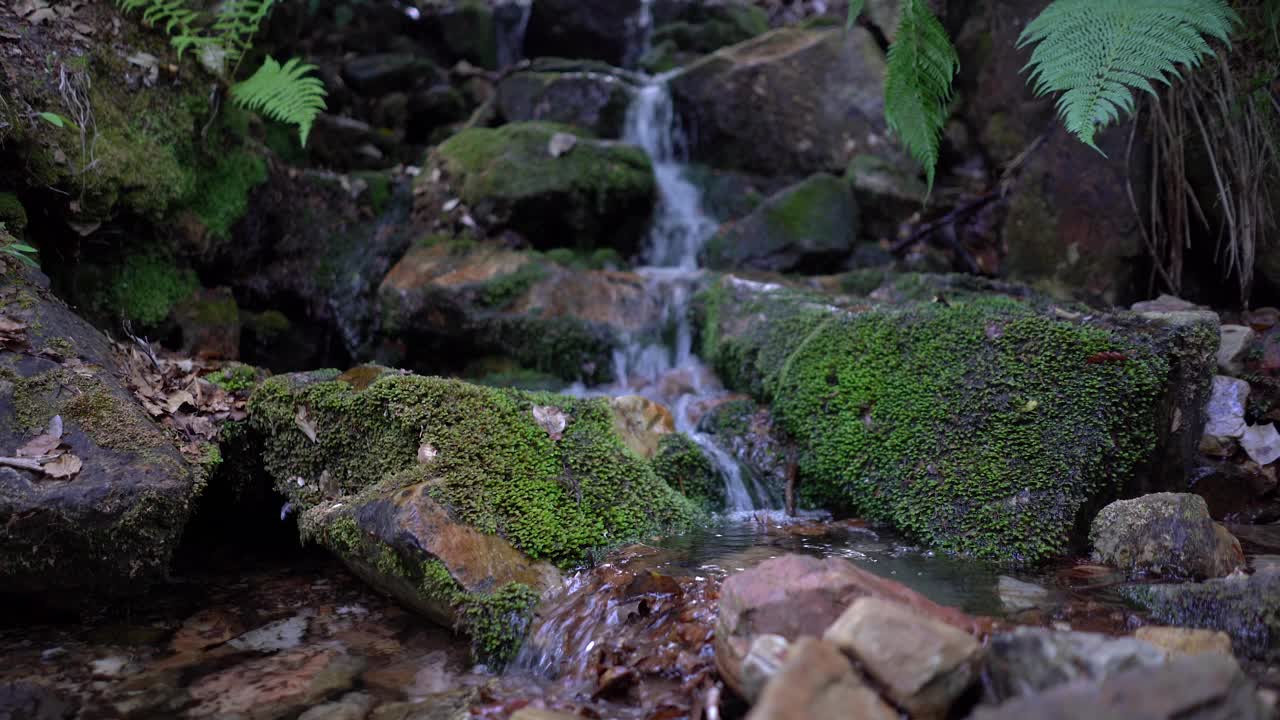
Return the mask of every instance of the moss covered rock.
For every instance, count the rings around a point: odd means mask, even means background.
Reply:
[[[640,65],[649,72],[665,72],[721,48],[748,40],[769,30],[768,14],[761,8],[746,1],[719,3],[694,3],[674,4],[658,8],[654,18],[655,26],[646,52],[640,59]]]
[[[358,571],[435,618],[508,627],[505,613],[519,604],[522,617],[555,575],[542,561],[568,567],[584,560],[593,549],[688,525],[696,515],[694,508],[627,448],[615,432],[608,402],[469,385],[457,380],[406,375],[366,366],[341,375],[323,372],[272,378],[258,387],[249,404],[252,425],[264,436],[264,465],[277,487],[304,511],[303,533],[333,550]],[[505,640],[496,639],[492,651],[513,649]],[[481,596],[499,604],[497,608],[479,602]]]
[[[705,297],[704,353],[728,384],[770,403],[779,427],[799,445],[800,497],[820,507],[852,511],[884,521],[942,548],[981,557],[1031,562],[1065,552],[1101,505],[1134,489],[1162,447],[1189,431],[1183,411],[1174,412],[1173,366],[1199,362],[1204,371],[1212,367],[1213,350],[1182,357],[1196,337],[1216,332],[1216,322],[1208,319],[1185,327],[1131,316],[1088,317],[995,294],[878,306],[727,277]]]
[[[164,577],[198,491],[197,477],[169,439],[118,380],[118,369],[106,338],[74,314],[13,262],[0,258],[0,315],[26,325],[19,342],[8,342],[0,352],[0,454],[13,457],[16,450],[44,431],[54,416],[62,418],[62,442],[83,462],[80,471],[69,479],[52,479],[25,469],[0,466],[0,593],[37,594],[50,603],[75,606],[94,598],[139,594]]]
[[[490,231],[513,230],[526,237],[534,246],[542,248],[565,247],[587,250],[609,246],[628,256],[638,251],[654,202],[655,180],[649,160],[640,148],[623,144],[580,138],[570,150],[556,157],[548,150],[552,135],[572,129],[545,123],[513,123],[497,129],[473,128],[462,131],[437,147],[430,160],[431,169],[421,174],[417,189],[421,212],[438,216],[453,198],[462,199],[477,221]]]
[[[525,367],[573,381],[582,379],[595,382],[607,380],[612,371],[612,355],[624,336],[655,329],[663,320],[662,306],[648,290],[648,280],[632,273],[571,267],[557,261],[573,261],[560,254],[509,250],[495,243],[463,241],[437,236],[414,246],[388,273],[380,289],[383,335],[390,350],[404,348],[394,361],[413,367],[434,370],[455,369],[480,356],[504,353]]]
[[[1211,519],[1205,502],[1200,496],[1187,493],[1154,493],[1129,500],[1120,500],[1107,505],[1092,522],[1090,536],[1096,560],[1136,575],[1150,574],[1171,578],[1203,579],[1226,576],[1243,565],[1244,557],[1239,541],[1222,526]]]
[[[652,461],[655,472],[671,487],[676,489],[705,511],[717,512],[725,508],[725,487],[722,477],[711,460],[700,446],[688,436],[682,433],[672,433],[662,436]]]
[[[775,194],[749,215],[731,224],[708,242],[705,251],[706,264],[715,269],[743,269],[782,272],[827,272],[833,266],[839,266],[851,252],[859,232],[859,212],[849,188],[843,181],[829,174],[817,174]]]

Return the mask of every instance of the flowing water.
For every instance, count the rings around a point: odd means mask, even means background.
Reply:
[[[532,12],[532,0],[507,0],[496,5],[494,9],[496,52],[498,67],[505,68],[514,65],[524,59],[524,39]]]

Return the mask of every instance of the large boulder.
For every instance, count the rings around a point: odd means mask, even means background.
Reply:
[[[797,555],[785,555],[729,577],[721,587],[719,612],[715,637],[716,663],[728,683],[741,695],[747,696],[742,680],[743,664],[756,637],[775,634],[791,642],[803,636],[820,637],[856,599],[863,597],[875,597],[902,604],[925,616],[967,631],[974,627],[974,621],[959,610],[938,605],[897,582],[871,573],[842,558],[819,558]]]
[[[1096,560],[1134,574],[1150,574],[1172,578],[1202,579],[1225,576],[1244,564],[1244,556],[1239,543],[1225,528],[1211,519],[1206,503],[1200,496],[1183,493],[1156,493],[1129,500],[1120,500],[1107,505],[1093,521],[1090,532]]]
[[[883,118],[884,56],[871,34],[860,27],[850,30],[785,28],[721,50],[687,67],[670,81],[678,112],[694,127],[693,159],[713,166],[771,175],[806,175],[817,172],[841,173],[853,157],[868,151],[902,160],[888,135]]]
[[[529,66],[504,76],[498,84],[496,99],[498,109],[506,122],[545,121],[573,125],[604,138],[620,138],[624,132],[627,113],[640,78],[602,63],[574,62],[552,59],[536,59]]]
[[[612,355],[624,337],[656,329],[663,319],[662,307],[643,276],[618,271],[574,269],[537,252],[521,252],[488,243],[459,246],[439,237],[433,244],[417,244],[389,271],[380,288],[382,327],[387,343],[403,348],[392,360],[415,368],[441,370],[484,355],[499,354],[513,358],[524,366],[569,380],[604,381],[612,374]]]
[[[59,301],[42,285],[36,272],[22,270],[15,260],[0,259],[0,453],[8,461],[0,464],[0,594],[38,595],[43,602],[73,606],[94,598],[139,594],[164,578],[198,490],[198,477],[171,440],[122,384],[121,371],[108,340]]]
[[[456,623],[472,635],[478,656],[503,659],[517,648],[532,607],[559,576],[548,563],[577,564],[593,549],[688,525],[696,512],[689,503],[654,474],[650,466],[631,452],[615,432],[608,402],[482,387],[436,377],[412,376],[375,367],[360,367],[343,374],[324,372],[275,377],[258,386],[249,404],[251,425],[263,436],[263,465],[276,486],[303,514],[303,536],[327,547],[359,574],[429,617]]]
[[[726,277],[703,296],[703,354],[731,387],[771,404],[777,425],[799,446],[800,497],[810,504],[882,520],[942,548],[982,557],[1035,561],[1065,552],[1102,505],[1147,483],[1177,481],[1173,473],[1148,477],[1144,469],[1189,434],[1199,436],[1197,394],[1186,392],[1180,378],[1207,376],[1214,361],[1216,317],[1186,323],[1127,315],[1091,316],[990,292],[942,291],[932,277],[905,275],[894,283],[936,301],[875,302]]]
[[[705,251],[705,264],[717,270],[755,270],[781,272],[829,272],[833,265],[840,266],[851,252],[859,233],[859,214],[850,189],[843,181],[829,174],[817,174],[772,196],[748,216],[730,224],[708,242]]]
[[[509,124],[496,129],[472,128],[459,132],[434,150],[414,190],[419,215],[436,218],[469,212],[472,219],[490,232],[514,230],[539,248],[567,247],[585,251],[597,247],[611,247],[626,256],[638,252],[652,209],[656,185],[650,161],[639,147],[573,136],[569,127],[533,122]],[[551,147],[554,136],[559,146]]]

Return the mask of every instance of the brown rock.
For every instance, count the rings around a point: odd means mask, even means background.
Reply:
[[[861,679],[848,659],[832,644],[805,636],[793,645],[784,666],[765,688],[758,702],[747,716],[747,720],[808,720],[820,718],[856,718],[860,720],[896,720],[900,715],[885,703]]]
[[[250,661],[204,677],[190,687],[190,696],[198,703],[184,714],[190,718],[223,718],[232,716],[255,720],[266,720],[295,714],[352,685],[366,664],[363,659],[349,656],[334,648],[318,646],[303,648]]]
[[[1230,637],[1224,632],[1199,629],[1157,626],[1144,626],[1135,632],[1134,637],[1157,647],[1173,653],[1188,655],[1197,655],[1207,653],[1213,653],[1232,656],[1232,643]]]
[[[982,648],[969,633],[914,611],[901,604],[872,597],[863,597],[854,602],[825,632],[824,639],[850,654],[885,688],[888,695],[897,705],[909,711],[913,718],[943,718],[955,700],[965,692],[977,678]]]
[[[525,707],[517,711],[511,716],[511,720],[581,720],[581,716],[541,709]]]
[[[741,679],[741,665],[755,637],[762,634],[775,634],[792,642],[803,636],[819,637],[857,598],[872,596],[901,603],[927,616],[966,631],[975,626],[975,620],[959,610],[939,605],[899,583],[876,575],[840,558],[821,559],[809,556],[784,555],[727,578],[721,589],[715,644],[717,665],[728,684],[741,695],[745,695]]]

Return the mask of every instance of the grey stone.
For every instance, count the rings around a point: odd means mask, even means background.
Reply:
[[[900,715],[880,699],[876,693],[864,683],[847,658],[832,644],[810,637],[803,637],[794,644],[786,663],[765,688],[758,701],[747,716],[747,720],[803,720],[844,717],[866,720],[896,720]]]
[[[1268,465],[1280,458],[1280,435],[1272,422],[1264,425],[1256,425],[1248,426],[1240,440],[1240,445],[1252,460],[1259,465]]]
[[[1251,328],[1246,326],[1226,324],[1220,327],[1220,340],[1219,349],[1216,355],[1219,371],[1234,376],[1242,373],[1244,356],[1257,337],[1257,333]]]
[[[1214,376],[1208,408],[1204,434],[1222,438],[1240,438],[1247,431],[1244,419],[1245,405],[1250,392],[1250,385],[1245,381],[1223,376]]]
[[[1242,563],[1243,557],[1239,542],[1211,518],[1204,498],[1186,493],[1154,493],[1130,500],[1116,501],[1105,507],[1094,520],[1090,530],[1095,559],[1134,575],[1151,574],[1165,577],[1202,579],[1227,575]]]
[[[1059,685],[1080,681],[1099,681],[1118,673],[1138,667],[1157,666],[1165,663],[1166,653],[1150,644],[1131,638],[1114,638],[1099,634],[1026,627],[1021,627],[1010,632],[994,634],[990,639],[987,656],[987,700],[993,702],[1039,693]]]

